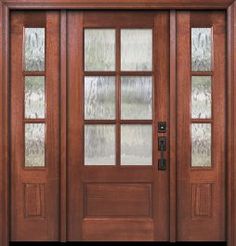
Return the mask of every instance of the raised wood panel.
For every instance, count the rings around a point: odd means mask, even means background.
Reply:
[[[153,230],[153,221],[150,219],[85,219],[83,222],[83,240],[96,241],[149,241],[154,239]]]
[[[193,218],[202,217],[211,217],[212,213],[212,188],[213,184],[208,183],[202,184],[192,184],[192,216]]]
[[[152,190],[151,188],[151,184],[114,184],[87,184],[85,197],[86,216],[147,216],[145,217],[151,216],[152,199],[151,194]]]
[[[45,185],[43,184],[24,184],[24,188],[25,206],[25,216],[26,218],[39,217],[43,218],[45,215]]]

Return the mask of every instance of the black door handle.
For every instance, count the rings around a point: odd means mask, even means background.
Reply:
[[[166,170],[166,159],[164,157],[164,152],[166,151],[167,147],[167,138],[164,136],[160,136],[162,137],[158,137],[158,150],[161,151],[161,157],[158,161],[158,170]]]

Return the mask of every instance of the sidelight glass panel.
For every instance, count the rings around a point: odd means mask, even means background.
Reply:
[[[84,134],[85,136],[85,165],[115,165],[115,126],[113,125],[86,125]]]
[[[115,30],[113,29],[85,29],[84,33],[85,37],[85,51],[84,49],[85,55],[85,71],[114,71],[115,69]]]
[[[192,76],[192,96],[191,94],[192,100],[192,118],[211,118],[211,77],[209,76]]]
[[[25,118],[44,118],[45,116],[45,84],[44,77],[42,76],[25,76]]]
[[[211,165],[211,124],[204,123],[200,124],[196,123],[193,123],[191,127],[193,128],[191,129],[192,135],[192,154],[191,163],[192,167],[210,167]]]
[[[141,77],[134,76],[130,77],[122,77],[121,80],[121,118],[124,119],[152,119],[152,77]]]
[[[124,71],[151,71],[152,69],[152,29],[122,29],[121,32],[121,70]]]
[[[212,29],[210,28],[192,28],[191,31],[191,36],[192,56],[192,71],[209,71],[211,70],[211,66],[212,46]]]
[[[122,125],[121,128],[121,165],[152,165],[152,126],[150,125]]]
[[[24,54],[25,60],[25,71],[43,71],[45,68],[45,28],[25,28],[24,38],[25,52],[25,56]]]
[[[41,123],[37,124],[29,123],[30,124],[25,124],[25,167],[44,167],[45,165],[45,125]]]
[[[85,92],[85,119],[114,119],[115,117],[115,77],[111,77],[106,76],[102,77],[85,77],[85,84],[84,88]]]

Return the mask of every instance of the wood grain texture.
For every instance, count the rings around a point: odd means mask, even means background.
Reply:
[[[152,217],[152,207],[151,203],[152,199],[152,190],[150,184],[124,184],[126,183],[119,184],[113,183],[101,184],[85,184],[85,202],[84,200],[85,208],[85,217],[110,217],[138,217],[136,216],[145,217]]]
[[[60,111],[60,168],[60,241],[65,242],[67,239],[67,18],[66,11],[62,10],[60,14]]]
[[[0,187],[0,240],[1,245],[7,246],[9,241],[9,234],[10,230],[9,225],[9,206],[10,208],[9,199],[10,194],[9,191],[9,150],[8,146],[9,142],[9,137],[8,133],[9,125],[9,89],[8,85],[9,73],[8,75],[9,67],[9,32],[8,34],[9,26],[9,10],[4,4],[0,3],[0,62],[1,66],[0,70],[1,74],[0,79],[0,93],[1,97],[0,104],[0,141],[0,172],[1,176]]]
[[[98,0],[72,0],[68,1],[62,0],[47,0],[43,2],[39,0],[2,0],[2,2],[11,8],[26,9],[24,8],[38,9],[36,8],[47,9],[69,8],[72,9],[132,9],[191,9],[225,9],[234,1],[232,0],[197,0],[159,0],[155,1],[143,0],[122,0],[118,1],[114,0],[110,1]]]
[[[59,240],[59,176],[59,129],[59,13],[54,11],[52,12],[48,11],[46,12],[38,12],[34,13],[16,12],[12,13],[11,18],[11,82],[11,173],[11,240],[18,241]],[[45,145],[46,151],[46,168],[24,168],[24,96],[24,74],[22,73],[23,49],[23,26],[45,26],[46,30],[46,70],[45,74],[46,80],[46,117],[45,121],[46,127],[46,141]],[[42,192],[39,184],[43,184],[44,188]],[[34,123],[38,123],[37,119]]]
[[[118,219],[114,219],[108,218],[110,219],[83,219],[83,240],[90,241],[150,241],[154,239],[153,230],[153,220],[149,219],[124,219],[120,218]]]
[[[236,225],[235,202],[236,193],[235,184],[236,175],[235,164],[235,152],[236,154],[235,139],[236,134],[235,132],[236,108],[235,89],[236,73],[235,75],[236,67],[236,59],[235,61],[236,47],[235,43],[236,37],[236,28],[235,24],[236,20],[236,4],[235,2],[228,8],[227,15],[227,65],[228,63],[227,70],[227,241],[230,246],[234,246],[236,243],[236,237],[235,239],[236,231]]]
[[[96,12],[96,15],[92,15],[90,11],[80,12],[69,11],[68,14],[68,31],[69,39],[68,52],[69,56],[68,67],[68,84],[68,120],[68,155],[69,181],[68,185],[69,195],[69,234],[68,239],[73,241],[85,239],[83,227],[83,219],[88,215],[89,217],[94,216],[99,219],[108,214],[112,225],[114,216],[122,218],[122,211],[115,203],[116,200],[123,208],[123,217],[128,217],[133,216],[133,220],[138,220],[141,214],[147,217],[147,210],[153,222],[153,231],[150,240],[168,241],[169,235],[168,229],[169,223],[169,218],[168,214],[169,206],[168,186],[169,180],[169,167],[165,172],[157,171],[157,161],[160,156],[158,152],[157,148],[153,147],[153,166],[137,166],[127,167],[118,165],[106,167],[102,166],[84,166],[84,151],[83,147],[84,135],[83,128],[84,124],[115,124],[119,127],[120,124],[131,124],[135,123],[146,124],[153,124],[153,146],[157,145],[157,121],[169,121],[168,101],[169,81],[168,75],[169,71],[169,14],[167,11],[154,14],[153,12],[139,12],[135,11],[131,13],[127,12],[109,11]],[[153,121],[143,121],[121,120],[117,119],[112,121],[102,121],[84,120],[83,115],[84,102],[83,97],[83,57],[82,51],[83,49],[83,27],[89,28],[94,26],[102,28],[107,27],[116,28],[117,32],[122,28],[154,28],[153,37],[154,54],[153,59],[153,73],[151,73],[154,77],[153,88]],[[121,191],[116,192],[117,198],[111,194],[111,188],[107,188],[102,191],[95,187],[89,188],[90,196],[86,198],[86,183],[96,183],[100,188],[102,183],[111,185],[132,183],[133,187],[141,187],[144,183],[148,183],[152,185],[152,199],[143,201],[137,196],[142,196],[140,192],[135,188],[129,198],[126,190],[123,195]],[[97,206],[94,204],[96,192],[106,199],[108,205],[101,205],[105,202],[99,202]],[[120,69],[119,63],[115,72],[117,82],[117,86],[120,85],[120,77],[123,73]],[[96,224],[92,225],[93,221],[91,221],[89,228],[91,235],[96,235]],[[138,227],[137,232],[133,231],[133,237],[138,237]],[[119,227],[124,222],[124,229],[127,226],[125,221],[121,220]],[[117,94],[117,103],[120,104],[119,91]],[[169,150],[164,154],[168,162]],[[116,53],[119,60],[119,43]],[[142,75],[150,75],[150,73],[144,71]],[[132,199],[139,201],[136,206]],[[116,238],[116,234],[112,234],[110,238]],[[119,147],[117,146],[116,153],[119,154]],[[123,197],[124,202],[119,201]],[[114,204],[112,209],[110,204]],[[128,205],[126,209],[124,203]],[[117,33],[117,41],[119,40]],[[97,75],[94,71],[93,75]],[[103,75],[107,74],[103,71]],[[116,137],[120,137],[118,133]],[[115,143],[119,144],[119,140]]]
[[[225,64],[226,60],[225,53],[225,44],[226,40],[225,29],[225,12],[187,12],[178,12],[177,22],[178,21],[177,43],[178,85],[177,93],[178,97],[177,109],[178,127],[177,125],[178,145],[177,151],[178,163],[177,179],[178,185],[178,202],[177,206],[178,210],[178,240],[183,240],[192,241],[196,240],[215,241],[225,241],[225,235],[225,162],[225,128],[226,130],[225,119],[226,115],[225,108],[225,81],[226,77]],[[213,26],[213,47],[214,53],[213,57],[212,94],[212,120],[200,120],[194,121],[190,119],[191,111],[191,72],[190,39],[191,33],[190,28],[198,26]],[[211,153],[212,159],[212,167],[207,169],[201,168],[191,168],[191,139],[190,126],[191,122],[204,122],[212,124],[212,149]],[[205,213],[211,214],[211,216],[200,216],[202,219],[193,219],[192,212],[200,214]],[[207,212],[203,205],[203,198],[206,199],[205,203],[212,204],[212,211]],[[212,202],[210,202],[210,190],[208,196],[206,186],[202,184],[212,184]],[[191,183],[197,184],[193,190]],[[198,192],[196,187],[202,187]],[[212,233],[205,233],[210,230]]]
[[[169,132],[170,144],[170,241],[175,243],[176,239],[176,233],[177,227],[176,229],[177,207],[177,179],[176,174],[177,176],[176,169],[177,171],[176,164],[176,147],[177,141],[176,137],[177,137],[176,131],[177,127],[177,94],[176,96],[177,88],[177,84],[176,77],[177,73],[176,54],[176,48],[177,43],[176,36],[177,29],[176,28],[176,11],[172,10],[170,13],[170,98],[169,104],[170,106],[170,128]]]

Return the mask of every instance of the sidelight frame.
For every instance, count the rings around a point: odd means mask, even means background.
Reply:
[[[61,101],[60,130],[60,230],[60,241],[64,242],[67,240],[66,215],[67,208],[66,201],[66,192],[67,188],[66,181],[66,161],[67,157],[66,153],[67,149],[66,140],[67,128],[66,123],[67,105],[66,101],[67,97],[66,92],[67,70],[66,58],[67,54],[66,43],[66,9],[75,9],[79,10],[90,9],[102,10],[100,9],[151,10],[170,10],[170,102],[170,194],[170,228],[169,233],[171,242],[176,242],[176,223],[177,219],[176,204],[177,195],[176,188],[176,126],[177,122],[176,117],[176,105],[177,98],[176,94],[177,90],[176,81],[177,72],[176,65],[176,10],[227,10],[227,51],[226,114],[226,125],[227,137],[226,142],[227,146],[226,151],[226,187],[227,191],[226,200],[226,221],[227,234],[226,236],[229,246],[236,246],[236,170],[234,163],[236,156],[236,121],[236,86],[236,0],[138,0],[69,0],[0,0],[0,218],[0,245],[5,246],[9,245],[10,225],[10,176],[9,170],[10,150],[9,131],[10,121],[9,112],[10,108],[9,103],[10,86],[9,79],[10,79],[9,72],[10,68],[9,61],[9,19],[11,10],[37,10],[42,9],[46,10],[55,9],[61,11],[60,30],[61,37],[60,50],[60,84],[61,92],[60,97]]]

